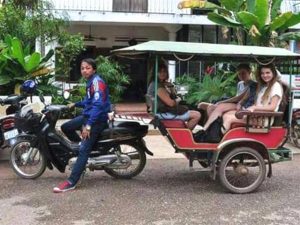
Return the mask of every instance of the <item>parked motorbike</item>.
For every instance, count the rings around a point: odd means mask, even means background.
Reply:
[[[34,113],[30,104],[29,104],[22,108],[20,112],[16,114],[15,126],[26,133],[18,135],[18,140],[12,147],[10,158],[10,162],[14,171],[21,177],[34,179],[42,175],[47,167],[52,170],[55,166],[60,172],[64,173],[67,166],[72,168],[77,158],[80,146],[80,143],[74,143],[65,138],[60,132],[54,128],[62,112],[69,109],[63,105],[49,105],[44,108],[41,113]],[[116,125],[112,122],[110,127],[103,131],[91,152],[86,167],[90,170],[103,170],[110,175],[117,178],[131,178],[139,174],[143,169],[146,163],[146,153],[153,155],[147,148],[143,139],[148,131],[148,126],[141,125],[136,122],[122,122]]]
[[[19,133],[18,129],[15,128],[15,123],[14,114],[19,110],[26,104],[26,96],[14,95],[10,95],[12,96],[8,96],[5,100],[0,98],[0,105],[9,105],[9,106],[6,110],[6,115],[0,117],[0,148],[4,148],[10,146],[14,143],[15,138]]]
[[[300,109],[295,109],[297,110],[294,110],[292,115],[291,132],[291,138],[294,144],[299,148],[300,148]]]

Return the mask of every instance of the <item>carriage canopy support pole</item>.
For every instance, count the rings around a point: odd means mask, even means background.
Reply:
[[[288,99],[289,101],[288,108],[289,106],[288,111],[289,109],[288,114],[288,128],[290,128],[291,127],[292,117],[293,104],[294,100],[293,102],[294,95],[293,91],[292,78],[292,68],[293,68],[292,64],[292,60],[290,60],[289,67],[289,99]],[[288,129],[288,133],[290,130],[291,129]]]
[[[157,113],[157,95],[158,79],[158,57],[156,54],[155,59],[155,80],[154,78],[155,84],[155,90],[154,94],[155,92],[154,103],[154,115],[158,114]]]

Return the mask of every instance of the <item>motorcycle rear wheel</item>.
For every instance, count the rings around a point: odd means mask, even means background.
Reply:
[[[31,148],[30,143],[29,141],[25,140],[20,140],[13,146],[10,155],[10,163],[15,173],[19,176],[26,179],[33,179],[37,178],[43,174],[46,168],[46,160],[45,156],[41,153],[39,149],[35,148]],[[29,155],[28,155],[30,151],[31,151],[30,157]]]
[[[144,169],[146,162],[146,156],[144,151],[138,145],[134,144],[122,144],[116,147],[120,154],[126,154],[132,159],[131,164],[128,168],[124,169],[120,169],[104,168],[104,171],[111,176],[116,178],[123,179],[129,179],[137,175]]]

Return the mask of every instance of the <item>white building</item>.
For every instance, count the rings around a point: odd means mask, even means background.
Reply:
[[[177,41],[200,42],[225,43],[230,40],[223,38],[220,27],[214,25],[206,16],[207,11],[199,9],[195,10],[188,9],[180,10],[176,7],[181,0],[52,0],[55,10],[59,13],[67,13],[71,24],[69,32],[74,33],[82,33],[86,37],[85,42],[87,50],[78,58],[89,57],[95,57],[100,54],[108,55],[111,50],[116,48],[125,47],[131,44],[138,43],[150,40],[166,40]],[[137,85],[145,91],[146,87],[145,77],[140,74],[146,74],[147,62],[142,60],[133,62],[124,60],[123,63],[127,64],[128,73],[130,74],[133,82],[133,94],[139,95]],[[193,74],[198,74],[200,69],[199,63],[185,63],[175,69],[175,66],[171,62],[169,68],[170,76],[174,81],[175,73],[180,74],[185,72]],[[300,12],[300,4],[299,0],[284,0],[281,7],[283,11],[287,11]],[[76,80],[79,76],[79,67],[71,75],[71,79]],[[298,50],[296,43],[292,43],[292,49],[296,51]],[[300,25],[292,28],[294,29],[300,28]],[[47,46],[51,48],[54,46]]]

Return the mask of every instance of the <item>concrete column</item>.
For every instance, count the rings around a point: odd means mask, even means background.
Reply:
[[[45,54],[46,54],[52,49],[55,51],[55,49],[58,45],[58,42],[57,41],[53,41],[49,43],[45,46]],[[55,68],[55,53],[54,54],[51,58],[50,58],[48,62],[52,63],[51,64],[50,68],[51,66],[51,68]]]
[[[174,82],[176,77],[176,61],[173,61],[169,60],[168,63],[169,78],[171,82]],[[169,41],[176,41],[176,36],[177,36],[176,32],[169,32]]]
[[[42,39],[40,38],[42,37],[38,37],[36,40],[35,45],[35,50],[41,54],[43,57],[45,54],[45,45]]]
[[[295,40],[290,40],[289,43],[289,50],[293,52],[294,52],[298,49],[296,49],[296,44],[297,44]]]
[[[42,47],[41,43],[41,39],[39,38],[37,38],[35,42],[35,50],[36,52],[40,52],[41,53],[42,52],[41,47],[42,49],[41,45]]]
[[[177,31],[181,29],[182,25],[165,25],[164,27],[168,32],[169,41],[176,41],[177,33]],[[176,75],[176,62],[174,61],[169,60],[168,62],[169,80],[173,82],[175,81]]]

